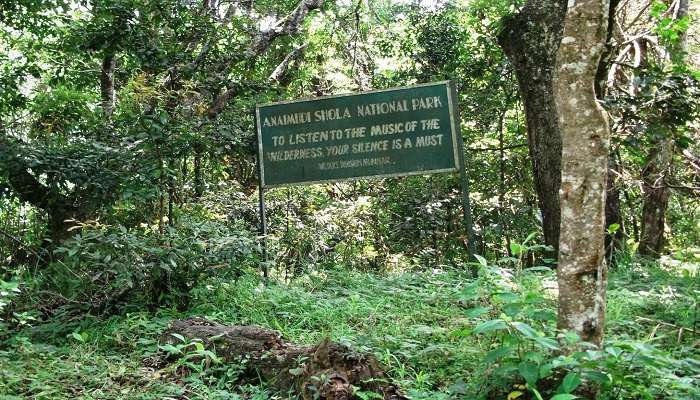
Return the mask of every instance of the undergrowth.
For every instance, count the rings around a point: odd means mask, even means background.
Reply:
[[[697,387],[700,374],[697,309],[699,296],[697,272],[628,262],[613,270],[610,277],[606,347],[601,351],[588,348],[574,337],[555,330],[555,275],[547,269],[526,270],[517,275],[498,267],[483,264],[479,280],[472,280],[465,271],[443,270],[383,275],[335,270],[313,273],[287,284],[271,281],[266,287],[255,277],[245,276],[234,282],[212,278],[192,290],[192,306],[184,312],[162,308],[155,312],[135,312],[103,319],[87,316],[80,318],[56,315],[52,320],[13,332],[0,346],[0,399],[256,399],[278,398],[263,386],[240,385],[236,378],[240,366],[213,362],[204,366],[183,352],[180,361],[167,363],[157,340],[172,319],[198,315],[227,324],[254,324],[278,330],[290,341],[313,344],[326,337],[352,345],[356,350],[374,352],[403,391],[413,399],[541,398],[563,400],[586,396],[579,391],[587,381],[599,385],[602,399],[700,399]],[[568,342],[580,350],[568,356],[560,356],[560,345]]]

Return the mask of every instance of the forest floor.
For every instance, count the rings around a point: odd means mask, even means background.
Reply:
[[[357,350],[374,352],[404,392],[414,399],[473,398],[485,395],[486,377],[491,388],[496,383],[499,354],[492,354],[513,332],[488,327],[495,317],[509,322],[522,315],[541,336],[552,330],[556,311],[552,290],[556,286],[554,272],[541,269],[516,276],[494,267],[488,281],[472,281],[465,272],[436,270],[418,273],[371,274],[338,270],[311,274],[288,283],[272,283],[265,287],[257,279],[243,278],[234,283],[210,282],[194,290],[193,306],[185,312],[163,309],[156,312],[136,311],[109,317],[55,315],[52,320],[16,332],[0,346],[0,399],[280,399],[261,385],[240,386],[237,380],[239,365],[203,364],[184,353],[167,363],[157,341],[172,319],[200,316],[228,324],[254,324],[280,331],[286,339],[300,343],[316,343],[325,337],[352,345]],[[683,393],[684,398],[693,398],[693,374],[686,376],[660,362],[637,363],[633,360],[671,359],[692,364],[699,354],[698,314],[699,279],[695,264],[666,262],[666,267],[630,264],[611,271],[608,295],[607,342],[613,345],[607,352],[616,357],[605,372],[619,398],[628,398],[614,387],[619,384],[625,393],[648,391],[658,398]],[[631,360],[619,354],[630,348]],[[652,392],[648,378],[660,386]],[[512,380],[503,384],[506,393]]]

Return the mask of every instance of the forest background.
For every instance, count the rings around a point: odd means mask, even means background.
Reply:
[[[561,354],[562,332],[556,330],[556,279],[553,270],[559,247],[559,150],[545,118],[537,123],[527,113],[547,111],[547,97],[536,91],[540,72],[554,67],[513,36],[523,24],[523,10],[534,7],[542,27],[560,2],[540,0],[522,4],[512,1],[255,1],[105,0],[95,1],[0,1],[0,364],[0,398],[273,398],[280,395],[264,383],[241,383],[241,364],[227,363],[187,341],[169,348],[157,340],[171,320],[199,315],[228,324],[257,324],[280,331],[299,343],[317,343],[324,335],[377,355],[394,381],[413,398],[574,398],[593,384],[604,398],[698,398],[700,218],[699,48],[696,5],[686,1],[612,1],[607,46],[596,77],[596,93],[611,123],[606,211],[606,262],[610,269],[606,345],[570,354]],[[450,79],[457,85],[478,258],[469,261],[462,217],[459,176],[446,174],[273,189],[267,192],[269,231],[266,260],[260,248],[254,107],[261,103],[416,84]],[[270,283],[260,281],[261,262],[270,268]]]

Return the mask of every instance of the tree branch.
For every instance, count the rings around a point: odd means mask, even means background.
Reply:
[[[248,47],[237,60],[254,59],[266,51],[276,38],[285,35],[289,35],[297,33],[302,23],[310,11],[321,8],[324,4],[324,0],[302,0],[300,4],[286,17],[279,21],[271,28],[267,30],[258,32],[253,38]],[[210,119],[215,119],[218,115],[224,109],[226,105],[236,94],[239,88],[233,87],[216,97],[209,109],[208,108],[207,114]]]
[[[302,23],[310,11],[321,8],[325,0],[304,0],[285,18],[279,21],[271,28],[257,33],[244,53],[245,58],[254,58],[265,52],[276,38],[283,35],[289,35],[297,33]]]
[[[223,93],[216,97],[213,103],[207,111],[207,114],[210,119],[215,119],[218,115],[225,107],[229,100],[233,97],[239,92],[239,86],[235,86],[230,88]]]
[[[290,64],[295,61],[299,59],[303,56],[304,52],[308,46],[308,43],[307,43],[291,51],[275,69],[271,74],[267,80],[272,81],[280,82],[284,78],[288,71]]]

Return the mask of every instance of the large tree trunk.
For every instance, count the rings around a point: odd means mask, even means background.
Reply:
[[[301,395],[304,400],[341,400],[360,399],[353,394],[354,387],[380,394],[384,400],[399,400],[406,399],[388,379],[373,354],[355,352],[346,346],[326,340],[315,346],[301,346],[284,341],[278,332],[254,326],[226,326],[203,319],[194,318],[175,321],[163,337],[164,341],[174,344],[182,343],[172,334],[178,334],[190,339],[201,339],[207,347],[213,350],[226,362],[239,362],[245,359],[245,369],[243,379],[261,380],[269,384],[283,395]]]
[[[574,331],[585,341],[600,346],[602,342],[605,311],[605,291],[607,283],[604,244],[604,218],[605,196],[610,131],[607,116],[597,102],[594,87],[597,68],[605,45],[609,0],[570,0],[566,15],[563,36],[558,52],[554,85],[555,100],[562,141],[561,223],[559,265],[557,272],[559,291],[558,325],[560,329]]]
[[[524,104],[528,131],[528,142],[542,222],[545,243],[555,248],[554,257],[558,254],[560,221],[559,191],[561,179],[561,139],[557,122],[552,82],[557,51],[561,37],[566,6],[566,0],[529,0],[517,15],[504,19],[504,28],[497,40],[513,65],[518,80],[521,97]]]

